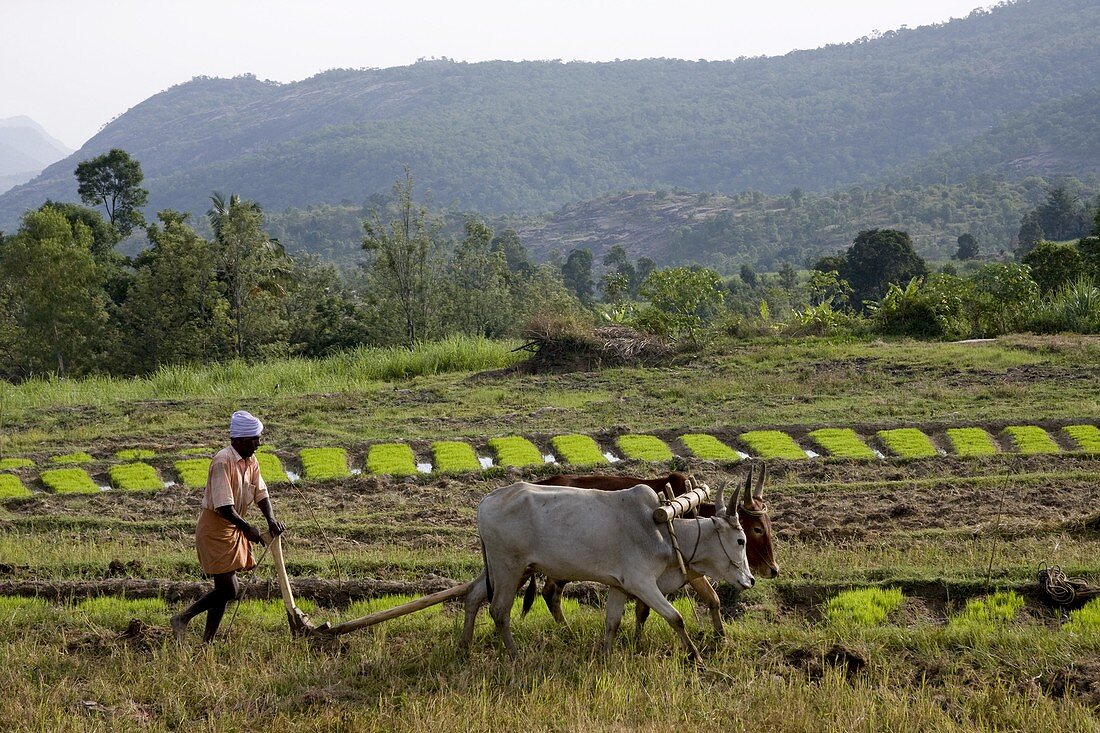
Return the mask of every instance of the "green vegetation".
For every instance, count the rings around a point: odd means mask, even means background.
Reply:
[[[79,451],[72,453],[51,457],[50,462],[56,465],[79,464],[85,464],[94,462],[94,458],[86,452]]]
[[[706,460],[737,461],[741,459],[740,454],[711,435],[703,434],[685,434],[680,436],[681,441],[696,457]]]
[[[654,462],[667,461],[673,459],[673,453],[663,441],[655,436],[649,435],[636,435],[628,434],[617,437],[616,443],[626,458]]]
[[[270,484],[288,483],[289,479],[278,456],[273,453],[265,451],[258,451],[255,455],[259,465],[261,475],[264,479],[265,483]]]
[[[604,456],[595,440],[589,436],[581,434],[558,435],[551,438],[551,444],[561,462],[576,466],[588,466],[608,463],[608,459]]]
[[[1079,634],[1090,634],[1100,636],[1100,598],[1094,598],[1079,609],[1070,612],[1068,621],[1063,628],[1067,631]]]
[[[153,466],[140,462],[133,462],[111,466],[108,470],[110,483],[114,488],[133,491],[154,490],[163,490],[164,485]]]
[[[6,470],[32,467],[35,465],[33,460],[25,458],[20,458],[10,458],[0,459],[0,470]]]
[[[437,441],[432,444],[432,449],[434,457],[434,470],[446,473],[460,473],[477,471],[481,470],[481,465],[473,448],[468,443],[457,441]]]
[[[14,498],[18,497],[29,496],[30,492],[26,488],[17,476],[10,474],[0,474],[0,498]]]
[[[930,438],[919,430],[914,428],[901,428],[878,431],[877,436],[890,451],[896,455],[905,458],[922,458],[935,457],[938,453]]]
[[[1100,429],[1093,425],[1071,425],[1063,429],[1078,445],[1081,451],[1088,453],[1100,453]]]
[[[994,455],[999,451],[992,436],[985,430],[981,428],[950,428],[946,432],[956,455],[968,457]]]
[[[900,589],[865,588],[843,592],[832,598],[826,605],[825,617],[830,624],[838,626],[850,626],[871,627],[883,624],[889,614],[898,609],[904,598]]]
[[[372,444],[369,449],[366,462],[367,469],[370,473],[397,476],[406,476],[415,475],[417,471],[416,460],[411,447],[406,444]]]
[[[749,453],[766,459],[778,459],[799,460],[807,458],[805,451],[787,434],[777,430],[763,430],[761,431],[749,431],[739,435],[739,439],[749,447]]]
[[[543,456],[535,445],[525,438],[518,436],[492,438],[488,442],[490,448],[496,452],[496,464],[507,467],[525,467],[543,464]]]
[[[303,470],[303,477],[309,480],[324,480],[344,478],[349,475],[346,451],[342,448],[305,448],[300,451],[300,458]]]
[[[109,596],[102,596],[81,601],[77,606],[77,611],[96,624],[120,631],[124,630],[132,619],[138,618],[148,623],[166,624],[168,617],[168,607],[164,599],[128,599]]]
[[[991,630],[995,627],[1004,625],[1013,620],[1025,605],[1024,599],[1017,593],[1012,591],[1000,591],[984,598],[975,598],[968,601],[964,609],[950,620],[949,628],[974,632]]]
[[[115,452],[115,459],[128,462],[132,461],[141,461],[154,458],[156,455],[155,451],[144,449],[126,449]]]
[[[58,469],[43,471],[39,478],[45,486],[56,493],[97,493],[101,490],[84,469],[73,468],[69,469]]]
[[[809,432],[809,437],[831,456],[856,459],[874,459],[876,455],[851,428],[824,428]]]
[[[188,487],[197,488],[204,488],[208,479],[209,469],[212,459],[201,458],[177,460],[173,465],[179,478],[179,482]]]
[[[1009,435],[1018,452],[1025,455],[1045,454],[1058,452],[1061,450],[1046,431],[1036,426],[1009,426],[1005,428],[1005,433]]]

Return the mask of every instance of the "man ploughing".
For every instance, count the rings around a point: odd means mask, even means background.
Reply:
[[[247,411],[238,411],[232,414],[230,425],[230,445],[215,455],[210,466],[195,537],[198,557],[203,572],[213,578],[215,587],[182,612],[172,617],[171,625],[177,639],[184,641],[188,621],[203,612],[207,614],[203,640],[205,644],[214,638],[228,603],[238,597],[241,588],[235,573],[252,569],[256,563],[251,548],[251,542],[262,542],[261,533],[244,518],[252,504],[256,505],[265,518],[272,537],[281,534],[286,526],[275,518],[267,488],[254,455],[259,446],[263,423]]]

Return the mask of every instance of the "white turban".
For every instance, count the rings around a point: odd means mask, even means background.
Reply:
[[[233,413],[231,418],[230,427],[230,438],[247,437],[255,437],[260,435],[263,430],[263,425],[261,421],[250,413],[242,410]]]

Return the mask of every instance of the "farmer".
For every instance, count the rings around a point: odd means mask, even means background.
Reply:
[[[255,564],[250,542],[262,542],[261,532],[244,519],[250,505],[255,503],[265,518],[272,537],[282,533],[286,527],[274,515],[267,489],[254,454],[259,446],[263,427],[262,422],[247,411],[237,411],[232,415],[230,423],[230,445],[215,455],[210,466],[195,537],[198,556],[203,572],[213,578],[214,588],[182,612],[172,617],[171,625],[177,639],[183,642],[189,620],[203,612],[207,613],[203,642],[208,643],[213,639],[229,602],[238,598],[240,587],[235,573],[252,569]]]

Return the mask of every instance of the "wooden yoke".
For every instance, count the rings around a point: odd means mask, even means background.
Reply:
[[[703,502],[710,499],[710,488],[704,484],[679,496],[665,500],[662,505],[653,510],[653,520],[658,523],[668,523],[674,518],[682,516],[699,506]]]

